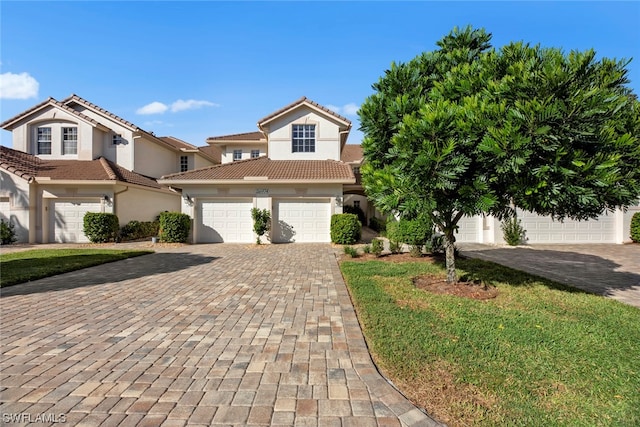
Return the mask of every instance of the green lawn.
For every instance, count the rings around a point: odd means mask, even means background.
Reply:
[[[144,250],[118,250],[96,249],[46,249],[44,250],[32,250],[2,254],[0,256],[0,286],[4,287],[33,280],[101,264],[152,253],[154,251]]]
[[[445,272],[442,265],[423,262],[392,263],[377,261],[344,261],[341,266],[369,346],[379,367],[415,403],[451,426],[486,425],[640,426],[640,310],[613,300],[581,292],[520,272],[479,260],[458,260],[459,272],[470,274],[496,286],[500,294],[495,299],[484,301],[446,295],[436,295],[414,288],[411,279],[425,273]]]

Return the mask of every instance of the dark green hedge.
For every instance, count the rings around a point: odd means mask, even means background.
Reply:
[[[159,217],[160,229],[159,234],[161,241],[173,243],[185,243],[188,239],[191,226],[191,218],[186,214],[178,212],[162,212]]]
[[[120,235],[121,239],[125,241],[130,240],[134,240],[153,237],[158,236],[159,230],[159,221],[139,221],[133,220],[128,223],[120,229]]]
[[[640,212],[636,212],[632,217],[630,229],[631,240],[637,243],[640,243]]]
[[[117,240],[119,229],[119,221],[117,215],[110,213],[105,213],[87,212],[83,218],[83,232],[92,243],[102,243]]]
[[[345,213],[343,214],[334,214],[331,218],[331,228],[330,232],[331,236],[331,240],[333,243],[350,245],[356,243],[360,238],[362,225],[356,214]]]

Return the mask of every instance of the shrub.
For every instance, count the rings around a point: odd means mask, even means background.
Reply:
[[[173,243],[185,243],[188,239],[191,226],[191,218],[186,214],[178,212],[162,212],[159,217],[160,227],[159,234],[161,241]]]
[[[348,213],[344,214],[334,214],[331,218],[331,227],[330,231],[331,237],[331,242],[339,244],[348,245],[356,243],[361,238],[361,223],[358,219],[357,215]]]
[[[383,245],[383,241],[380,239],[373,239],[371,243],[372,248],[371,249],[373,254],[377,257],[378,257],[382,254],[384,246]]]
[[[119,221],[116,215],[112,213],[106,213],[86,212],[83,218],[83,232],[92,243],[102,243],[117,240],[119,229]]]
[[[401,253],[402,245],[402,243],[401,242],[389,240],[389,249],[392,254],[397,254]]]
[[[429,244],[433,235],[433,225],[427,218],[419,218],[415,219],[402,219],[398,221],[387,222],[387,236],[392,244],[397,245],[399,251],[402,243],[408,244],[411,248],[411,252],[413,256],[418,256],[422,254],[423,247]]]
[[[521,222],[516,216],[508,218],[503,221],[501,225],[501,228],[503,232],[503,237],[506,243],[511,246],[516,246],[523,242],[525,237],[526,230],[522,227]]]
[[[363,253],[368,254],[372,253],[371,252],[371,246],[370,244],[366,244],[363,248]]]
[[[147,221],[143,222],[134,220],[132,220],[120,229],[120,238],[123,240],[134,240],[147,238],[157,236],[159,231],[159,221]]]
[[[251,215],[254,222],[253,229],[257,236],[256,244],[261,244],[260,238],[266,233],[270,230],[271,220],[271,215],[269,210],[265,209],[251,208]]]
[[[410,245],[410,249],[409,252],[411,257],[415,257],[418,258],[422,256],[423,255],[423,251],[424,245]]]
[[[640,212],[637,212],[632,216],[630,230],[631,240],[637,243],[640,243]]]
[[[349,213],[357,215],[359,220],[362,224],[366,224],[366,216],[363,210],[359,207],[358,207],[351,205],[344,205],[343,208],[343,213]]]
[[[384,218],[382,218],[372,217],[369,221],[369,228],[377,232],[381,232],[386,230],[387,222]]]
[[[3,245],[15,243],[17,240],[15,232],[15,228],[14,224],[8,221],[4,221],[4,219],[0,219],[0,243]]]
[[[349,257],[354,258],[358,257],[358,253],[357,249],[351,246],[344,246],[343,249],[345,254],[351,256]]]

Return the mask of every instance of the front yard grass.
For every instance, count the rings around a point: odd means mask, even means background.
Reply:
[[[382,372],[417,405],[451,426],[484,425],[640,426],[640,310],[613,300],[589,294],[549,281],[485,261],[461,259],[456,262],[460,273],[467,273],[497,287],[498,297],[483,301],[448,295],[433,294],[417,289],[411,279],[424,274],[444,273],[443,265],[437,263],[421,262],[343,261],[341,267],[372,355]]]
[[[80,269],[101,264],[152,253],[154,251],[144,250],[119,250],[97,249],[45,249],[43,250],[31,250],[2,254],[0,256],[0,286],[4,287]]]

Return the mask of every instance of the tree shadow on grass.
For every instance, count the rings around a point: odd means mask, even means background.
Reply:
[[[530,274],[539,277],[546,286],[571,292],[584,292],[608,296],[612,295],[617,291],[624,290],[640,286],[640,274],[619,270],[622,265],[600,256],[569,251],[560,251],[524,248],[491,248],[493,249],[464,251],[462,255],[467,258],[458,263],[457,267],[467,270],[481,280],[507,282],[515,286],[527,286],[533,283]],[[488,264],[478,263],[475,258],[496,264]]]
[[[101,264],[28,282],[1,288],[0,293],[1,298],[12,296],[73,289],[77,288],[123,281],[184,270],[194,266],[211,263],[220,258],[189,253],[153,253],[149,254]],[[73,258],[78,256],[71,256],[66,261],[64,256],[60,258],[60,263],[73,262]],[[99,261],[99,255],[83,255],[94,257]]]

